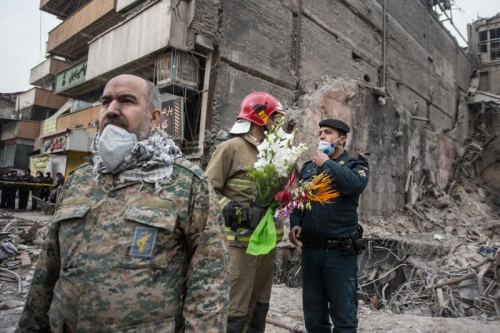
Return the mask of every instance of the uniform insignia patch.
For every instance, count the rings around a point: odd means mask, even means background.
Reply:
[[[155,245],[156,247],[157,230],[153,228],[141,227],[136,227],[134,236],[132,244],[130,251],[130,256],[133,257],[152,258],[154,253]]]
[[[342,160],[338,163],[341,165],[344,165],[345,163],[346,162]]]
[[[359,170],[358,173],[359,174],[364,177],[366,177],[366,174],[364,170]]]

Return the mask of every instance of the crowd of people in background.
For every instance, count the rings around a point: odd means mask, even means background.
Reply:
[[[26,169],[19,173],[14,169],[10,169],[6,174],[0,177],[0,186],[1,194],[0,209],[12,210],[22,212],[28,211],[30,192],[32,196],[30,212],[39,210],[38,203],[33,197],[37,197],[43,201],[55,203],[57,199],[57,189],[64,184],[64,177],[59,171],[56,175],[57,180],[55,185],[50,172],[46,172],[45,177],[41,171],[37,171],[35,176],[31,176],[31,169]],[[19,198],[16,209],[16,197]]]

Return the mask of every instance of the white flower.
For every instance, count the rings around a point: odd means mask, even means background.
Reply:
[[[258,146],[259,153],[258,156],[258,160],[254,166],[257,171],[263,171],[266,165],[271,165],[277,173],[279,177],[287,177],[291,171],[299,156],[303,151],[307,150],[307,146],[302,143],[294,147],[293,142],[294,138],[298,131],[293,132],[288,134],[282,129],[283,121],[282,121],[270,131],[266,133],[264,141]]]

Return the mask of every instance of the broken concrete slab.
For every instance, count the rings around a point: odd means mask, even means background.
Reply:
[[[0,304],[0,310],[12,309],[15,308],[22,307],[24,306],[24,302],[15,300],[8,300],[10,301],[5,301],[1,303]]]

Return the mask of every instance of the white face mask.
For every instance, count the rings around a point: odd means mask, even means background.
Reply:
[[[107,125],[99,137],[99,148],[98,150],[100,159],[106,166],[108,172],[114,171],[125,159],[137,142],[137,138],[135,134],[131,133],[124,129],[113,125]]]
[[[342,137],[340,137],[337,139],[332,143],[330,143],[326,141],[320,141],[319,143],[318,150],[328,155],[328,156],[332,156],[335,152],[335,143]]]

